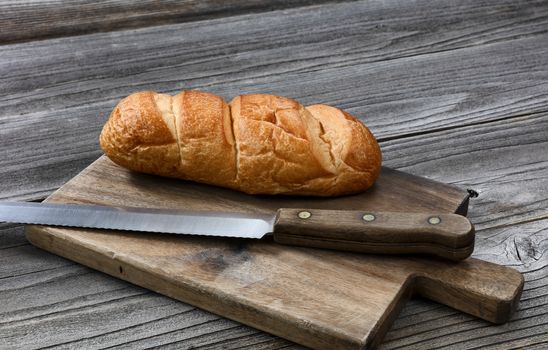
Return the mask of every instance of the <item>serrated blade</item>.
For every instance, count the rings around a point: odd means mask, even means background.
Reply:
[[[248,238],[260,238],[273,230],[275,215],[270,215],[195,211],[125,207],[115,207],[95,205],[58,204],[19,202],[0,202],[0,222],[4,221],[14,223],[77,227],[150,232]]]

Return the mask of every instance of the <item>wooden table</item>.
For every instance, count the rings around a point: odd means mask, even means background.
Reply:
[[[104,4],[88,4],[83,1],[33,1],[0,1],[0,199],[40,201],[101,155],[97,137],[111,109],[120,98],[134,91],[148,89],[169,93],[189,88],[206,90],[230,98],[241,93],[266,92],[293,97],[305,104],[321,102],[344,108],[367,123],[380,141],[387,166],[477,191],[480,196],[471,202],[469,217],[477,228],[475,257],[517,268],[526,277],[525,289],[517,312],[509,324],[496,326],[426,300],[415,300],[407,305],[380,347],[384,349],[448,348],[455,349],[524,347],[544,350],[548,345],[548,1],[501,0],[312,2],[308,0],[292,1],[111,1]],[[0,348],[111,348],[296,349],[300,346],[129,284],[32,247],[25,239],[21,225],[0,224]]]

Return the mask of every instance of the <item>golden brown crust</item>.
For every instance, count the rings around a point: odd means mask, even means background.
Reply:
[[[337,108],[325,105],[313,105],[307,107],[313,116],[319,120],[325,131],[322,138],[331,145],[331,149],[338,175],[333,183],[324,185],[330,187],[333,194],[346,194],[359,192],[372,186],[380,173],[382,157],[379,145],[373,135],[367,127],[353,116]]]
[[[177,177],[180,172],[180,157],[175,135],[172,131],[174,127],[174,120],[167,123],[158,109],[155,98],[156,93],[144,91],[133,94],[125,98],[115,107],[100,136],[100,143],[104,151],[115,163],[132,170],[165,176]]]
[[[175,117],[181,157],[181,177],[204,183],[234,188],[236,177],[236,159],[229,107],[221,97],[208,93],[196,91],[184,91],[173,97],[173,108]]]
[[[379,175],[381,162],[380,148],[371,132],[359,121],[347,113],[336,108],[324,105],[303,106],[292,99],[264,94],[242,95],[234,98],[228,106],[222,98],[212,94],[196,91],[184,91],[174,96],[145,92],[136,93],[122,100],[113,111],[100,136],[101,146],[109,158],[118,164],[132,170],[189,180],[232,188],[251,194],[284,194],[332,196],[360,192],[370,187]]]
[[[332,177],[334,174],[321,156],[315,152],[312,146],[313,140],[310,134],[313,128],[319,128],[319,125],[306,125],[312,123],[318,124],[303,107],[295,101],[285,98],[268,95],[243,95],[235,98],[230,102],[234,127],[234,132],[238,154],[238,180],[241,190],[248,193],[296,193],[312,179],[324,177]]]

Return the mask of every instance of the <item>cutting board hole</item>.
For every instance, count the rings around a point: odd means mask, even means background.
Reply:
[[[121,266],[119,266],[119,270],[120,274],[123,274],[123,267]]]

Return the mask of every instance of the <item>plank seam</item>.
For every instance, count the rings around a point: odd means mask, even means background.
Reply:
[[[458,129],[469,127],[485,125],[493,123],[531,116],[532,117],[548,113],[548,110],[541,110],[530,113],[520,113],[498,118],[468,123],[463,124],[459,125],[455,125],[444,127],[427,129],[409,133],[403,134],[399,134],[392,136],[381,137],[377,139],[379,143],[385,142],[419,136],[425,135],[432,134],[439,132]]]

